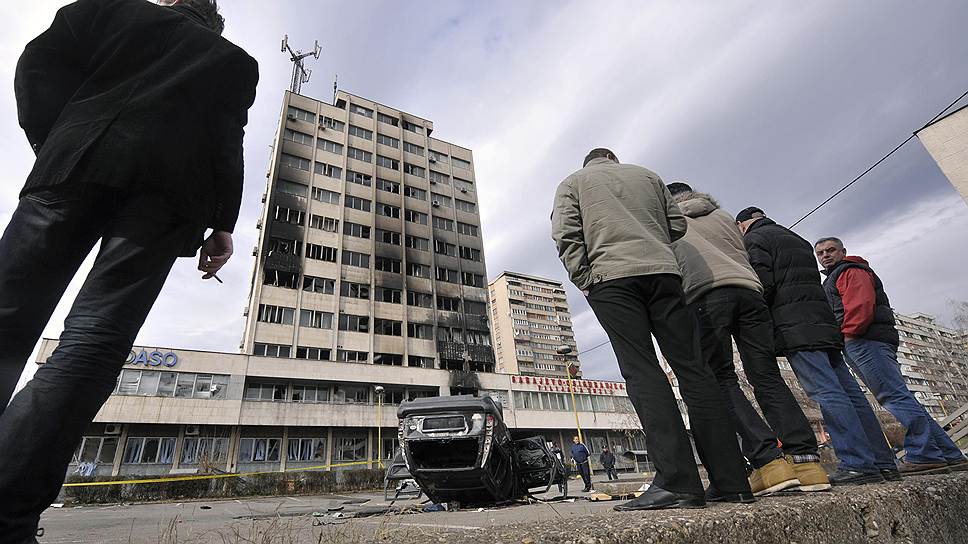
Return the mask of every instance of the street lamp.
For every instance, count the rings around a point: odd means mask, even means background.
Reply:
[[[584,443],[578,415],[573,386],[570,365],[566,364],[566,375],[574,413],[579,440]],[[572,348],[567,345],[561,345],[555,350],[559,355],[566,356],[572,353]]]
[[[382,411],[385,392],[385,388],[377,384],[374,389],[377,399],[378,450],[378,463],[380,468],[383,469],[383,455],[382,432]]]

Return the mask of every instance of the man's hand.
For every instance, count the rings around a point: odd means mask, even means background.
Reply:
[[[205,272],[202,279],[210,279],[223,267],[233,254],[233,246],[231,233],[223,231],[215,231],[205,242],[202,246],[200,252],[198,270]]]

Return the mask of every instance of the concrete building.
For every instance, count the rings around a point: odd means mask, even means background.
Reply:
[[[495,364],[487,318],[486,274],[472,151],[432,137],[433,122],[340,90],[333,104],[286,92],[265,194],[246,328],[242,348],[248,354],[319,361],[355,362],[493,373]]]
[[[492,396],[503,404],[505,421],[512,431],[533,432],[567,449],[576,421],[565,380],[490,373],[461,373],[433,368],[387,366],[366,362],[322,364],[301,359],[148,347],[133,348],[115,389],[78,446],[69,474],[82,469],[95,475],[173,474],[212,471],[275,471],[334,464],[357,468],[375,466],[377,458],[389,458],[397,445],[397,407],[404,399],[451,394],[473,388],[476,394]],[[620,449],[645,449],[643,437],[622,383],[575,379],[575,403],[587,444],[594,454],[606,443]],[[44,339],[39,355],[41,362],[50,355],[58,342]],[[373,386],[383,385],[382,404]]]
[[[397,445],[397,405],[409,398],[461,394],[489,395],[502,402],[506,424],[515,431],[539,433],[566,449],[578,418],[593,454],[607,443],[618,449],[645,450],[644,437],[621,383],[574,380],[574,400],[564,379],[496,373],[488,321],[486,279],[472,151],[431,137],[434,125],[428,120],[340,91],[332,104],[286,92],[267,182],[242,349],[239,354],[137,346],[130,354],[114,391],[79,444],[70,472],[101,475],[170,474],[221,471],[272,471],[333,465],[333,469],[369,466],[392,455]],[[37,363],[47,360],[57,341],[44,339]]]
[[[898,351],[898,361],[901,366],[901,371],[909,388],[935,419],[940,421],[950,413],[968,402],[968,349],[965,344],[967,331],[956,331],[939,325],[934,317],[919,313],[906,315],[896,313],[895,317],[901,342]]]
[[[576,343],[565,291],[561,282],[554,280],[505,271],[488,285],[491,310],[491,324],[498,371],[503,373],[539,376],[566,377],[569,365],[579,368]],[[572,348],[572,354],[564,356],[556,353],[557,347],[566,345]]]
[[[935,121],[917,132],[917,136],[943,172],[955,188],[968,204],[968,105],[961,108]]]

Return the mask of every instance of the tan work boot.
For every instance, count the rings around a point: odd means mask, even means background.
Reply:
[[[750,486],[752,491],[755,496],[760,496],[767,495],[802,485],[793,467],[785,458],[779,458],[758,469],[754,470],[749,479]]]
[[[798,463],[793,463],[791,460],[790,463],[793,467],[796,475],[800,482],[799,490],[804,492],[825,491],[831,489],[827,473],[818,462]]]

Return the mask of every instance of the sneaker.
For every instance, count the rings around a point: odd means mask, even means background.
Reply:
[[[916,475],[926,475],[948,473],[950,472],[947,462],[923,463],[912,463],[905,461],[899,462],[899,471],[903,476]]]
[[[955,460],[951,460],[947,461],[947,465],[950,471],[954,472],[963,471],[968,471],[968,458],[962,457],[961,459]]]
[[[831,485],[827,474],[819,462],[794,463],[790,461],[796,476],[800,482],[799,491],[808,492],[825,491],[831,489]]]
[[[901,481],[904,479],[898,469],[880,469],[880,473],[886,481]]]
[[[873,483],[879,483],[884,482],[884,478],[879,472],[867,473],[841,468],[829,477],[829,481],[833,486],[842,485],[861,485]]]
[[[774,460],[762,467],[753,471],[749,478],[750,487],[755,496],[761,496],[768,495],[791,488],[801,486],[801,481],[797,478],[797,474],[793,466],[783,458],[779,458]]]

